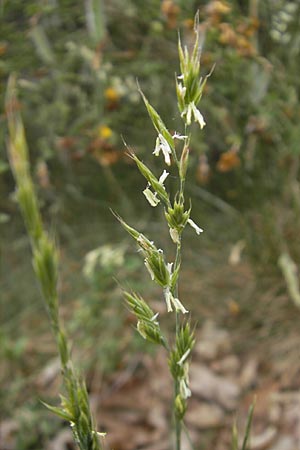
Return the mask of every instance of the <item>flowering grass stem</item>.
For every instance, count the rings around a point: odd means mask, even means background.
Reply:
[[[167,339],[161,329],[157,315],[150,309],[147,320],[142,312],[146,310],[147,303],[140,295],[125,293],[125,299],[131,310],[137,317],[137,329],[143,338],[164,346],[167,351],[169,367],[174,382],[173,413],[175,433],[175,450],[181,450],[181,441],[182,425],[187,406],[187,399],[192,395],[189,386],[189,362],[194,344],[194,333],[190,326],[190,318],[183,320],[182,316],[189,312],[179,298],[179,278],[181,263],[182,235],[186,225],[190,225],[198,235],[203,231],[191,218],[191,204],[186,208],[185,191],[185,183],[189,160],[189,147],[191,136],[191,123],[193,119],[202,129],[205,125],[204,119],[197,107],[202,95],[206,80],[200,77],[200,66],[198,42],[198,15],[195,17],[195,42],[191,54],[186,47],[182,48],[180,37],[178,45],[181,74],[176,79],[176,89],[179,113],[183,121],[184,135],[176,132],[172,135],[158,113],[147,99],[139,86],[139,90],[157,135],[153,153],[157,157],[163,157],[164,163],[168,167],[174,164],[178,172],[178,182],[177,191],[173,199],[169,194],[166,179],[169,173],[164,169],[160,179],[130,150],[129,155],[135,162],[139,171],[148,183],[143,193],[146,199],[152,207],[163,206],[167,225],[169,229],[170,238],[176,246],[175,253],[175,258],[173,262],[167,262],[164,251],[156,247],[154,242],[128,224],[121,218],[115,214],[124,228],[135,240],[144,258],[145,265],[153,282],[161,286],[168,313],[174,313],[175,319],[175,338]],[[177,149],[181,143],[181,150]]]
[[[156,175],[129,149],[129,154],[147,183],[143,193],[146,199],[152,207],[163,206],[166,222],[172,242],[176,246],[174,262],[168,262],[164,251],[142,233],[126,223],[118,214],[114,214],[124,228],[135,241],[144,260],[145,266],[151,278],[161,289],[168,313],[174,314],[175,324],[175,335],[171,338],[166,336],[161,327],[158,313],[137,293],[124,291],[125,304],[137,319],[136,329],[142,338],[154,344],[162,346],[166,352],[170,373],[173,379],[173,397],[172,404],[175,441],[175,450],[181,450],[181,435],[183,430],[188,434],[184,422],[188,399],[191,395],[189,384],[189,365],[195,341],[194,331],[191,327],[189,312],[180,300],[179,281],[182,253],[182,235],[186,226],[190,225],[199,236],[203,231],[191,218],[192,205],[190,201],[186,206],[185,191],[185,184],[189,161],[189,148],[191,137],[191,125],[193,120],[202,130],[205,125],[205,121],[198,108],[208,76],[204,78],[200,77],[199,31],[198,14],[195,19],[195,42],[191,53],[186,47],[182,48],[180,36],[178,42],[178,48],[181,73],[176,79],[176,91],[179,114],[183,122],[184,135],[176,132],[172,135],[157,112],[138,87],[157,135],[153,153],[155,157],[162,157],[167,168],[174,164],[178,172],[178,182],[177,191],[173,198],[168,191],[169,173],[164,166],[161,176]],[[101,450],[103,447],[99,439],[103,434],[97,432],[90,409],[86,385],[74,367],[71,358],[67,337],[59,315],[59,301],[57,288],[58,272],[58,253],[53,239],[44,229],[30,172],[30,165],[24,129],[17,102],[15,77],[11,77],[8,84],[6,103],[6,108],[9,132],[8,153],[17,188],[17,197],[30,240],[33,257],[33,265],[45,302],[60,359],[64,386],[60,407],[46,405],[51,411],[70,423],[75,441],[80,450]],[[249,413],[242,450],[246,450],[249,437],[253,410],[251,406]],[[234,428],[232,450],[238,450],[238,440],[236,428]]]
[[[8,84],[6,99],[6,111],[9,131],[8,150],[9,158],[17,189],[17,197],[30,240],[33,257],[33,267],[41,288],[60,359],[65,394],[61,396],[61,407],[51,406],[44,403],[47,408],[60,417],[69,422],[73,433],[74,440],[80,450],[102,450],[99,438],[100,433],[95,430],[94,420],[91,413],[86,385],[82,378],[74,368],[65,331],[59,315],[59,306],[57,286],[58,276],[58,254],[54,241],[48,233],[44,230],[35,191],[31,177],[29,158],[24,129],[18,106],[17,98],[16,79],[11,77]]]

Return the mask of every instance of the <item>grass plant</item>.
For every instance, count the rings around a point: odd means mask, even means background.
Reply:
[[[174,430],[174,449],[181,450],[181,432],[187,430],[184,421],[188,399],[191,395],[189,384],[189,366],[193,347],[195,342],[194,329],[188,307],[179,297],[179,282],[182,252],[182,236],[187,225],[192,227],[199,236],[203,231],[191,218],[192,206],[185,194],[185,185],[189,161],[191,135],[193,122],[203,130],[205,121],[198,107],[208,76],[203,79],[200,75],[200,56],[198,15],[196,15],[194,27],[195,39],[191,52],[186,46],[182,46],[180,38],[178,44],[180,67],[180,75],[176,77],[176,91],[179,114],[182,120],[182,135],[178,132],[171,133],[160,116],[139,88],[140,93],[157,134],[155,148],[153,154],[157,157],[162,156],[164,162],[163,173],[158,177],[128,146],[128,152],[148,184],[142,193],[152,207],[162,205],[170,237],[174,245],[173,262],[168,262],[164,251],[156,246],[154,242],[123,220],[118,214],[114,213],[124,228],[136,242],[152,281],[161,288],[167,312],[174,316],[174,335],[170,337],[163,332],[158,315],[139,293],[131,291],[124,291],[125,302],[130,311],[136,316],[138,332],[144,339],[163,347],[166,351],[169,368],[173,381],[173,399],[172,403]],[[33,257],[33,265],[45,302],[60,358],[64,388],[60,407],[46,405],[51,411],[70,423],[75,441],[80,450],[99,450],[103,448],[90,409],[87,390],[85,383],[73,364],[66,333],[59,315],[58,286],[58,254],[54,240],[44,228],[39,210],[37,198],[30,173],[30,165],[24,129],[18,107],[15,78],[11,77],[8,85],[6,107],[9,131],[8,149],[10,162],[17,186],[17,197],[30,239]],[[169,175],[167,168],[174,173],[177,184],[175,195],[171,195],[166,180]],[[245,437],[242,443],[242,450],[246,450],[253,412],[250,408]],[[234,427],[232,449],[237,450],[239,446],[236,428]]]
[[[6,110],[8,122],[9,134],[8,150],[10,162],[17,186],[17,197],[30,239],[33,257],[33,265],[36,276],[39,282],[46,306],[52,331],[55,338],[60,359],[65,393],[61,397],[61,407],[46,405],[51,411],[70,423],[75,441],[80,450],[98,450],[102,449],[90,409],[86,384],[73,365],[66,335],[59,313],[58,291],[57,287],[58,279],[58,254],[54,240],[44,229],[39,209],[38,202],[30,173],[29,157],[23,124],[18,109],[15,78],[11,77],[8,84],[6,103]]]
[[[189,150],[192,133],[192,123],[195,122],[202,130],[206,124],[204,119],[198,107],[205,86],[210,73],[202,79],[200,71],[199,17],[196,13],[194,25],[195,38],[192,50],[181,44],[180,35],[178,41],[178,49],[181,75],[176,76],[176,89],[178,110],[182,121],[183,135],[178,132],[171,133],[158,113],[150,103],[140,88],[140,92],[152,123],[157,133],[155,148],[153,154],[158,157],[162,154],[164,161],[163,173],[158,178],[147,165],[142,162],[128,146],[128,154],[134,160],[140,173],[148,181],[143,193],[151,207],[156,207],[160,204],[164,210],[164,214],[170,237],[175,247],[174,258],[173,262],[167,262],[165,252],[156,246],[152,240],[128,224],[119,216],[115,214],[120,223],[136,242],[152,281],[162,288],[162,295],[166,303],[167,312],[174,315],[174,336],[170,339],[162,330],[157,312],[153,311],[146,301],[138,293],[125,291],[124,296],[128,307],[136,317],[137,323],[136,327],[141,336],[148,341],[164,347],[167,353],[169,368],[173,381],[173,403],[172,407],[175,433],[174,449],[181,450],[181,431],[188,432],[184,422],[188,399],[192,394],[189,385],[189,365],[195,340],[194,331],[191,322],[191,314],[179,298],[179,281],[182,253],[182,236],[185,228],[189,224],[199,236],[204,231],[191,219],[192,203],[186,199],[185,190],[186,177],[189,164]],[[247,450],[253,414],[254,403],[249,410],[245,433],[241,446],[241,450]],[[172,178],[176,179],[177,187],[173,196],[169,193],[173,191],[165,182],[169,174],[165,167],[176,168]],[[232,435],[232,450],[239,450],[239,445],[237,429],[234,425]]]
[[[199,236],[203,231],[191,218],[192,205],[185,199],[185,187],[186,177],[189,161],[189,147],[191,136],[192,123],[196,122],[200,129],[204,129],[205,121],[198,108],[208,76],[201,78],[200,71],[199,22],[196,14],[194,27],[195,37],[193,48],[190,52],[187,47],[182,45],[179,36],[178,47],[181,74],[176,77],[176,89],[178,109],[182,120],[183,135],[178,132],[172,134],[167,127],[159,114],[149,102],[140,88],[139,89],[150,118],[157,133],[154,155],[158,157],[162,154],[164,165],[162,174],[158,178],[147,165],[142,162],[129,147],[128,152],[142,175],[147,180],[147,185],[143,192],[147,200],[152,207],[163,206],[166,221],[171,239],[175,246],[174,258],[173,262],[167,262],[164,251],[156,246],[152,240],[126,223],[120,216],[116,216],[124,228],[135,240],[144,259],[144,262],[152,280],[162,288],[162,292],[168,313],[174,314],[175,334],[174,339],[170,339],[162,332],[157,313],[153,311],[141,296],[133,292],[125,292],[125,299],[129,308],[137,318],[137,329],[143,338],[162,346],[167,350],[169,366],[174,386],[173,411],[175,434],[175,450],[180,450],[182,427],[187,406],[187,401],[191,394],[189,386],[189,362],[195,341],[193,328],[191,325],[189,312],[179,298],[179,279],[181,263],[182,241],[182,235],[185,228],[189,224]],[[171,196],[166,181],[169,174],[166,167],[175,168],[176,173],[175,177],[178,184],[175,195]]]

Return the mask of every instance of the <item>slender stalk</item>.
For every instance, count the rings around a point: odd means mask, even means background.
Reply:
[[[176,450],[181,450],[181,436],[182,426],[180,417],[176,413],[174,410],[175,434],[175,446]],[[176,245],[176,254],[175,261],[174,265],[176,270],[178,268],[181,262],[181,250],[182,240],[181,233],[178,237],[178,241]],[[176,337],[179,333],[180,327],[180,315],[177,309],[175,312],[175,333]],[[174,379],[174,403],[179,394],[179,383],[178,379]],[[177,280],[174,290],[174,296],[178,299],[179,291],[179,280]],[[182,178],[180,178],[180,195],[184,195],[184,184]]]
[[[180,450],[181,446],[181,421],[177,414],[175,410],[174,411],[174,415],[175,435],[175,446],[176,450]],[[178,335],[180,326],[180,320],[179,313],[177,310],[175,313],[175,330],[176,336]],[[174,379],[174,404],[179,393],[179,382],[177,378],[175,381]],[[176,286],[176,290],[178,290],[178,286]]]
[[[194,445],[192,441],[188,430],[183,420],[182,422],[182,428],[186,436],[192,450],[196,450]]]
[[[181,448],[181,435],[182,425],[181,420],[180,420],[177,418],[175,418],[175,427],[176,439],[175,443],[176,447],[175,446],[176,450],[180,450]],[[179,391],[178,387],[176,385],[178,385],[178,382],[176,382],[175,387],[176,395],[177,396]],[[177,390],[176,388],[177,387]]]
[[[170,166],[173,160],[178,171],[178,190],[172,199],[164,183],[169,174],[165,168],[159,179],[134,153],[129,150],[130,156],[135,162],[139,170],[147,181],[147,185],[143,193],[151,206],[155,207],[161,203],[164,207],[165,216],[171,239],[176,246],[174,262],[166,262],[163,250],[156,247],[154,242],[128,224],[116,214],[123,227],[135,240],[144,258],[145,265],[153,281],[161,287],[166,304],[168,313],[175,313],[175,337],[171,346],[162,333],[158,319],[158,314],[152,311],[148,304],[137,294],[125,292],[126,303],[137,318],[137,329],[143,338],[157,344],[163,345],[168,351],[168,359],[169,367],[173,380],[173,416],[175,432],[175,450],[181,450],[181,441],[182,423],[187,407],[187,399],[192,395],[189,386],[189,361],[194,342],[194,333],[190,326],[189,320],[181,320],[180,315],[189,313],[179,299],[179,290],[178,286],[182,254],[182,233],[188,223],[199,235],[203,230],[195,224],[190,217],[191,205],[187,209],[184,195],[186,174],[189,160],[189,151],[190,133],[187,134],[192,121],[197,122],[201,129],[205,126],[205,121],[197,106],[201,98],[207,78],[202,79],[200,72],[198,37],[198,15],[195,17],[195,31],[196,35],[194,47],[191,53],[186,48],[182,49],[180,39],[178,46],[181,74],[176,80],[176,89],[179,113],[183,121],[185,136],[178,133],[171,134],[157,112],[152,106],[139,88],[142,97],[157,135],[154,155],[159,156],[162,152],[166,166]],[[178,140],[182,145],[181,153],[177,155]]]
[[[181,450],[181,437],[182,427],[183,421],[174,413],[175,421],[175,440],[176,450]],[[174,265],[176,270],[180,266],[181,262],[182,240],[182,233],[179,233],[178,240],[176,246],[176,254],[175,261]],[[176,159],[179,177],[179,197],[182,197],[184,200],[185,178],[185,174],[183,177],[180,168],[180,162]],[[177,309],[175,315],[175,331],[176,337],[179,333],[180,327],[180,315]],[[179,382],[177,378],[174,382],[174,401],[180,393],[179,390]],[[174,291],[174,296],[177,297],[179,296],[179,278],[177,280]],[[190,135],[184,138],[184,146],[187,146],[190,139]],[[187,134],[187,125],[185,125],[185,137]]]

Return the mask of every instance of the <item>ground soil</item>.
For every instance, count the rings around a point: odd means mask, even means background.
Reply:
[[[192,311],[197,324],[195,349],[192,357],[190,383],[193,394],[190,400],[185,422],[188,433],[182,433],[182,449],[213,450],[230,450],[232,425],[236,422],[242,440],[249,406],[255,400],[256,405],[249,448],[253,450],[300,450],[300,425],[299,356],[300,352],[298,326],[299,313],[287,295],[284,283],[277,275],[259,276],[254,263],[247,258],[247,252],[233,242],[226,244],[220,253],[215,243],[207,245],[199,254],[193,245],[187,245],[185,256],[188,262],[183,267],[180,295],[186,307]],[[153,355],[143,352],[125,355],[122,362],[114,373],[104,378],[97,372],[91,371],[87,377],[92,406],[97,418],[99,430],[108,432],[103,447],[118,450],[168,450],[172,448],[171,416],[172,384],[168,371],[164,350],[159,350]],[[31,384],[31,391],[37,388],[40,398],[51,393],[55,396],[59,387],[59,367],[56,359],[45,358],[45,363]],[[19,424],[14,416],[0,419],[0,450],[17,450],[15,438]],[[62,425],[43,446],[46,450],[62,450],[73,449],[71,432],[67,426]],[[46,349],[51,337],[47,334],[41,341]],[[164,304],[160,313],[164,317]]]

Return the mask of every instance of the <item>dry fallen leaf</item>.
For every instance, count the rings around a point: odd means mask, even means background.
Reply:
[[[194,395],[218,404],[227,410],[231,410],[236,409],[241,390],[238,383],[221,376],[215,375],[213,371],[201,364],[194,365],[191,366],[190,375],[190,383],[191,389]]]
[[[261,433],[257,435],[251,435],[250,444],[250,450],[264,450],[268,448],[274,441],[276,437],[278,432],[277,430],[278,429],[273,426],[269,426]]]
[[[244,389],[249,389],[249,388],[254,386],[257,380],[258,370],[258,361],[256,358],[252,357],[252,358],[248,359],[245,364],[240,374],[240,386]]]
[[[74,444],[72,432],[70,428],[65,428],[59,432],[53,440],[51,440],[51,441],[47,447],[47,450],[64,450],[76,448],[74,446]]]
[[[16,446],[16,435],[19,426],[16,420],[12,419],[11,419],[6,420],[2,421],[4,422],[0,422],[0,449],[7,450],[15,450]],[[1,445],[5,445],[2,448]]]
[[[297,446],[295,440],[290,436],[286,436],[286,435],[280,437],[277,442],[275,442],[271,448],[270,446],[270,450],[293,450],[297,449]]]
[[[225,413],[220,407],[216,405],[203,402],[199,403],[194,402],[193,404],[190,404],[189,408],[186,414],[186,422],[188,426],[194,428],[199,429],[203,429],[214,428],[222,426],[224,422],[225,417]]]

